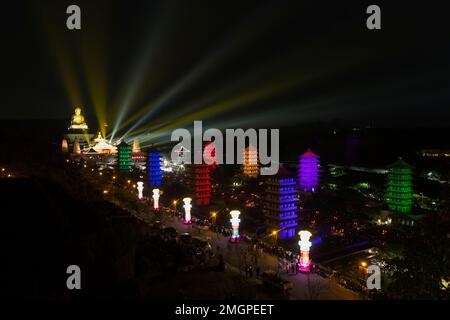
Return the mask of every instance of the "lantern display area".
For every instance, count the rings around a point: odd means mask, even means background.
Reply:
[[[303,230],[298,233],[300,237],[300,239],[298,243],[300,248],[300,256],[298,266],[299,271],[305,272],[309,272],[311,263],[309,256],[310,248],[312,244],[309,240],[312,235],[309,231]]]
[[[387,181],[386,200],[389,210],[402,213],[411,213],[413,204],[413,198],[412,167],[400,158],[400,159],[389,167]]]
[[[161,159],[160,151],[159,153],[156,149],[157,148],[151,148],[149,153],[148,160],[148,168],[149,180],[150,186],[160,186],[162,181]]]
[[[131,157],[132,150],[130,146],[126,143],[123,140],[118,146],[118,167],[119,171],[123,173],[127,173],[131,172],[133,164]]]
[[[191,214],[191,210],[192,206],[191,203],[192,199],[190,198],[184,198],[183,200],[184,204],[183,206],[185,210],[185,214],[184,221],[185,224],[190,224],[192,223]]]
[[[314,154],[309,148],[306,153],[300,156],[299,162],[298,173],[300,191],[309,192],[313,192],[317,190],[319,182],[319,155]]]
[[[158,189],[154,189],[152,190],[153,194],[153,197],[152,195],[153,201],[154,206],[153,204],[153,206],[155,210],[158,210],[159,208],[159,204],[160,190]]]
[[[232,227],[232,234],[230,238],[230,241],[233,242],[237,242],[239,239],[239,227],[240,221],[239,217],[240,215],[240,211],[236,210],[232,210],[230,213],[230,214],[232,218],[230,220]]]
[[[258,177],[260,170],[259,171],[258,154],[257,149],[251,145],[248,146],[248,147],[244,149],[243,156],[243,175],[250,178],[254,178]]]
[[[137,182],[138,198],[140,200],[144,199],[143,198],[143,192],[144,188],[143,183],[144,182],[141,181]]]

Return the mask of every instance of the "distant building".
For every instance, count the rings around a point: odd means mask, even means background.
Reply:
[[[284,239],[294,237],[296,233],[297,222],[299,209],[298,208],[298,196],[297,183],[294,174],[290,173],[286,168],[281,167],[276,175],[268,177],[265,184],[266,188],[263,200],[264,202],[263,213],[265,217],[268,231],[278,231],[279,236]]]
[[[389,165],[388,171],[386,193],[386,202],[389,210],[406,214],[411,213],[413,204],[413,194],[412,171],[412,167],[400,158],[400,159],[390,166]]]
[[[450,159],[450,150],[438,149],[423,149],[418,152],[418,154],[419,156],[429,158],[445,158]]]
[[[299,161],[298,172],[298,176],[300,191],[305,192],[312,192],[316,191],[319,185],[319,156],[315,154],[308,148],[307,152],[300,156]]]

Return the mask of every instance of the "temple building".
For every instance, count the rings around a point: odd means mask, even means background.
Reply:
[[[89,147],[90,140],[93,138],[93,135],[89,133],[89,129],[84,117],[82,114],[81,108],[76,107],[74,114],[72,117],[70,127],[69,125],[68,130],[64,137],[69,144],[69,148],[72,147],[72,149],[76,139],[79,144],[81,149]]]
[[[298,173],[298,179],[300,191],[305,192],[313,192],[317,190],[319,183],[319,156],[315,154],[308,148],[307,152],[300,156],[299,160]]]
[[[389,210],[406,214],[411,213],[413,204],[412,173],[412,167],[400,158],[400,159],[393,164],[389,166],[388,170],[386,194],[386,202]]]
[[[296,231],[298,215],[299,211],[298,206],[299,201],[298,196],[297,183],[294,175],[285,168],[281,166],[277,175],[271,176],[265,181],[266,188],[263,200],[264,201],[263,212],[266,219],[266,225],[267,231],[271,232],[276,231],[279,235],[280,238],[285,239],[296,236]]]
[[[102,154],[116,154],[117,152],[117,147],[111,144],[103,138],[100,132],[99,131],[97,138],[94,139],[94,143],[91,148],[86,148],[86,151],[89,151],[92,147],[97,153]]]
[[[251,145],[248,146],[248,147],[244,149],[243,154],[243,167],[242,165],[243,174],[245,177],[254,178],[258,177],[260,172],[258,160],[258,152],[256,148]]]

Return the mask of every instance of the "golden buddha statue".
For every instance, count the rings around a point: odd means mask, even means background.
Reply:
[[[88,129],[88,127],[86,123],[83,115],[81,115],[81,108],[77,108],[75,109],[75,113],[72,117],[70,129]]]

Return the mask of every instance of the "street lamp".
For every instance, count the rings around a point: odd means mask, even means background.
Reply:
[[[211,215],[213,222],[214,225],[216,222],[217,213],[216,212],[212,212]]]
[[[272,235],[274,240],[274,245],[276,245],[277,241],[277,231],[273,230],[275,231],[272,231]]]
[[[175,200],[173,201],[174,213],[174,217],[176,214],[176,210],[177,200]]]

